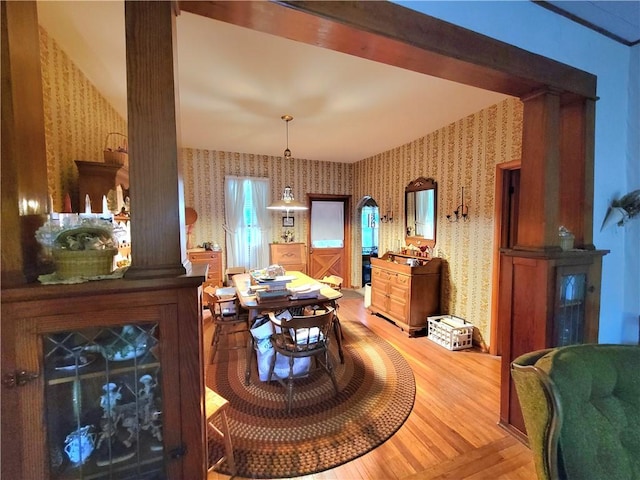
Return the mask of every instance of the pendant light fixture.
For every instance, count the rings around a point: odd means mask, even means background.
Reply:
[[[268,209],[275,210],[279,210],[286,211],[288,216],[288,211],[303,210],[307,210],[307,206],[299,202],[294,199],[293,191],[291,186],[285,186],[283,194],[282,199],[278,200],[267,207]]]
[[[290,211],[301,210],[307,210],[308,208],[306,205],[295,200],[291,186],[287,185],[284,189],[283,194],[281,199],[276,201],[267,207],[268,209],[285,211],[288,217]],[[288,123],[293,120],[293,116],[288,114],[280,116],[286,123],[286,135],[287,145],[284,151],[284,159],[291,159],[291,152],[288,146]]]
[[[286,123],[286,148],[284,151],[284,158],[287,159],[291,159],[292,155],[288,145],[288,125],[291,120],[293,120],[293,116],[286,114],[281,117]]]

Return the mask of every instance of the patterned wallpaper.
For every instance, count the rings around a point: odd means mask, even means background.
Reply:
[[[520,100],[510,98],[498,104],[462,119],[412,142],[364,160],[355,164],[353,198],[359,199],[366,195],[371,196],[380,205],[381,215],[392,209],[395,218],[393,223],[380,223],[379,252],[398,249],[404,242],[403,204],[405,186],[420,176],[434,178],[438,184],[438,212],[435,255],[444,258],[448,267],[443,288],[443,312],[462,317],[474,324],[488,344],[490,335],[492,254],[493,248],[495,173],[497,164],[520,159],[523,109]],[[469,208],[470,221],[466,222],[450,223],[446,218],[461,202],[461,188],[464,187],[465,203]]]
[[[78,211],[83,202],[79,202],[77,182],[78,174],[74,160],[103,161],[103,153],[108,132],[121,132],[126,134],[126,122],[60,48],[44,29],[40,26],[40,49],[44,104],[45,130],[49,194],[53,196],[54,211],[61,211],[65,194],[70,193],[73,210]]]
[[[224,246],[224,175],[267,177],[271,182],[272,199],[279,197],[285,185],[292,185],[296,199],[305,202],[307,193],[352,195],[352,225],[359,225],[358,204],[366,197],[371,197],[378,203],[382,215],[393,211],[394,222],[380,224],[379,251],[396,250],[404,243],[403,207],[405,186],[418,176],[433,177],[438,183],[438,213],[436,254],[446,260],[448,267],[445,275],[443,312],[463,317],[477,326],[482,337],[489,342],[495,175],[496,164],[520,158],[522,118],[522,105],[518,99],[509,99],[469,116],[406,144],[353,164],[346,164],[300,159],[286,161],[282,158],[255,154],[188,149],[183,150],[185,204],[196,209],[199,215],[193,231],[194,244],[210,241]],[[126,132],[126,122],[109,104],[45,31],[40,29],[49,187],[56,211],[61,208],[64,195],[69,190],[75,203],[77,195],[77,171],[73,161],[77,159],[100,161],[108,132]],[[353,228],[351,284],[362,284],[359,229]],[[459,205],[462,186],[465,190],[465,203],[469,208],[470,222],[450,224],[445,217]],[[295,219],[294,235],[296,241],[306,241],[308,229],[307,212],[292,212]],[[282,212],[274,212],[271,240],[282,240]]]
[[[281,197],[285,186],[290,185],[296,200],[306,203],[306,193],[312,193],[349,195],[353,184],[353,165],[340,163],[305,160],[293,158],[285,161],[282,157],[192,149],[183,149],[185,205],[195,208],[199,218],[193,228],[193,243],[199,245],[206,241],[217,243],[224,246],[225,241],[223,228],[224,220],[224,179],[226,175],[245,177],[262,177],[269,178],[271,183],[271,200]],[[273,228],[270,235],[271,241],[283,241],[281,236],[285,230],[293,230],[295,241],[306,242],[308,231],[308,211],[289,212],[294,218],[294,228],[282,228],[282,212],[275,211],[271,214]]]

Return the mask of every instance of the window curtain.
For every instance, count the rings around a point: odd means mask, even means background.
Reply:
[[[268,179],[226,176],[225,181],[225,227],[227,254],[227,266],[239,266],[248,269],[263,268],[269,265],[269,254],[268,241],[271,228],[271,216],[267,208],[270,201],[270,187]]]
[[[270,203],[270,185],[268,179],[252,179],[250,182],[252,200],[255,211],[255,217],[254,219],[256,227],[255,244],[255,259],[256,263],[250,268],[263,268],[269,265],[270,260],[269,243],[272,225],[272,216],[267,208]]]

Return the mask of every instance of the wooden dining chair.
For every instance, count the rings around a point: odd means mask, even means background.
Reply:
[[[333,368],[329,346],[329,340],[333,326],[335,309],[331,307],[321,310],[313,310],[309,315],[293,316],[290,320],[277,318],[273,311],[268,314],[274,330],[270,340],[275,352],[272,358],[269,374],[267,378],[276,380],[286,388],[287,398],[287,412],[291,413],[294,383],[297,378],[305,377],[309,374],[294,375],[294,361],[299,358],[315,357],[316,361],[331,379],[336,395],[339,391]],[[278,376],[275,371],[276,359],[279,354],[288,358],[289,369],[287,378]]]
[[[335,275],[328,275],[330,276],[325,276],[320,280],[319,281],[324,284],[334,289],[335,290],[340,291],[342,287],[343,279],[342,277]]]
[[[220,440],[224,443],[225,454],[214,463],[209,466],[208,471],[214,470],[226,460],[229,469],[234,476],[237,473],[232,441],[227,414],[229,403],[226,399],[208,387],[205,387],[205,413],[207,421],[207,438],[214,437]]]
[[[226,350],[242,349],[246,348],[246,342],[236,343],[232,346],[231,337],[241,333],[246,336],[249,332],[249,314],[240,305],[235,289],[229,287],[216,289],[213,293],[210,289],[205,289],[206,300],[211,311],[214,328],[211,345],[210,364],[214,363],[215,357],[219,348],[220,340],[223,335],[227,337]]]

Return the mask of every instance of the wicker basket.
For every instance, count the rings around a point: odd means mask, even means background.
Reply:
[[[53,256],[56,266],[56,273],[58,277],[63,279],[77,277],[94,277],[100,275],[107,275],[113,272],[113,259],[117,252],[117,247],[107,244],[106,248],[90,249],[73,249],[63,248],[67,243],[67,237],[85,234],[96,237],[106,238],[111,237],[112,233],[108,228],[97,226],[84,226],[65,230],[59,233],[55,240],[55,245],[52,251]]]
[[[108,133],[105,141],[104,158],[105,163],[119,165],[123,166],[128,164],[128,141],[126,135],[116,132]],[[122,144],[118,142],[118,146],[114,149],[110,147],[110,142],[113,136],[121,137],[123,139]]]
[[[63,279],[78,277],[93,277],[101,275],[109,275],[113,270],[113,259],[117,252],[117,248],[109,248],[100,250],[77,250],[53,249],[53,255],[56,266],[56,272],[57,276]]]

